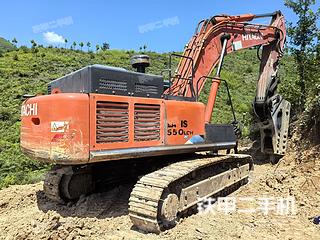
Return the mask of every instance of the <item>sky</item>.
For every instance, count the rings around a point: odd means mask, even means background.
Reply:
[[[282,0],[186,0],[128,0],[124,1],[118,0],[103,1],[99,0],[84,1],[64,0],[17,0],[15,1],[5,1],[1,2],[0,27],[0,36],[10,40],[15,37],[18,41],[18,45],[25,45],[30,46],[30,40],[34,40],[39,44],[64,46],[64,39],[68,40],[68,48],[72,42],[90,42],[93,49],[95,49],[96,44],[109,43],[112,49],[138,50],[141,46],[146,45],[148,50],[160,52],[181,51],[192,35],[198,22],[202,19],[219,14],[236,15],[246,13],[260,14],[281,10],[288,21],[296,21],[296,17],[291,10],[285,7]],[[269,23],[269,19],[262,19],[258,21],[265,24]]]

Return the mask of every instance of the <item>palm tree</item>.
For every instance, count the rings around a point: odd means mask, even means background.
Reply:
[[[147,49],[147,45],[145,44],[144,43],[143,50],[145,51]]]
[[[64,40],[65,44],[65,50],[67,47],[68,40],[66,39]]]
[[[81,49],[81,52],[84,45],[84,43],[82,42],[80,42],[79,45]]]
[[[90,42],[87,42],[86,45],[88,48],[88,52],[90,50],[91,44]]]
[[[97,44],[96,47],[96,52],[98,52],[100,48],[99,44]]]
[[[36,48],[37,44],[34,40],[29,41],[31,42],[32,46],[32,48]]]
[[[101,49],[104,51],[105,50],[111,49],[110,48],[110,44],[106,42],[105,41],[102,45]]]
[[[77,43],[74,41],[72,44],[74,51],[76,49]]]
[[[11,42],[16,46],[16,45],[18,42],[16,38],[14,37]]]

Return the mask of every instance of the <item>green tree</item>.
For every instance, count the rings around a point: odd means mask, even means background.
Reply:
[[[77,43],[74,41],[72,45],[73,45],[73,49],[75,50],[76,49]]]
[[[68,40],[66,39],[64,40],[65,44],[65,50],[67,47]]]
[[[82,42],[79,43],[79,45],[82,52],[82,49],[84,45],[84,43]]]
[[[16,38],[14,37],[11,42],[16,46],[18,42]]]
[[[98,43],[96,46],[96,52],[98,52],[100,48],[100,45]]]
[[[145,43],[143,46],[143,50],[146,51],[147,47],[147,45]]]
[[[316,38],[319,37],[319,30],[317,27],[317,21],[319,18],[319,11],[313,11],[312,8],[316,1],[314,0],[285,0],[285,6],[291,9],[298,16],[298,20],[295,25],[292,22],[288,23],[288,34],[290,38],[291,50],[294,56],[297,63],[297,68],[299,76],[299,80],[297,84],[300,89],[300,96],[298,100],[298,104],[301,112],[305,107],[305,102],[307,95],[307,88],[309,84],[314,76],[314,71],[311,67],[312,58],[314,57]]]
[[[33,49],[37,47],[37,42],[36,44],[35,40],[32,40],[30,41]]]
[[[90,50],[91,44],[92,43],[88,42],[86,44],[88,52]]]
[[[110,49],[110,44],[106,42],[105,41],[102,45],[101,49],[104,51]]]

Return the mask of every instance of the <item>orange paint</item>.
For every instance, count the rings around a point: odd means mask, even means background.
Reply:
[[[37,104],[37,113],[30,115],[24,114],[21,118],[21,147],[23,151],[30,154],[34,157],[47,162],[67,163],[75,162],[87,162],[89,158],[89,98],[87,94],[56,94],[52,95],[40,96],[29,99],[24,102],[22,107],[33,104]]]
[[[23,106],[37,104],[37,115],[22,116],[21,139],[21,146],[23,151],[33,157],[46,162],[53,162],[59,164],[76,164],[89,162],[90,151],[148,147],[164,145],[179,145],[184,144],[194,135],[204,135],[204,116],[205,106],[201,103],[134,97],[119,96],[99,94],[83,94],[63,93],[31,98],[24,102]],[[39,119],[39,124],[35,124],[34,118]]]
[[[205,105],[201,103],[197,102],[170,101],[165,101],[166,114],[166,118],[167,124],[165,127],[166,131],[166,144],[171,145],[185,144],[193,135],[205,135],[205,130],[204,117]]]

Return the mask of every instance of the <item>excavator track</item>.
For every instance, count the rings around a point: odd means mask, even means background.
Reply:
[[[253,168],[252,156],[240,154],[226,155],[185,161],[174,163],[144,176],[135,185],[129,200],[129,214],[134,226],[143,231],[157,233],[161,231],[175,226],[180,214],[193,207],[199,202],[207,197],[218,194],[240,183],[244,183],[248,178],[250,173]]]
[[[114,161],[96,164],[74,165],[65,166],[63,165],[55,165],[47,174],[44,183],[44,191],[46,196],[53,201],[64,204],[70,201],[75,201],[83,194],[87,195],[96,191],[104,191],[125,182],[137,181],[139,175],[144,175],[150,172],[163,167],[169,164],[171,160],[169,157],[164,161],[158,162],[156,158],[148,159]]]
[[[92,175],[89,168],[81,168],[69,166],[54,166],[53,169],[48,172],[45,178],[44,183],[44,187],[43,185],[45,195],[50,199],[56,202],[64,204],[68,201],[77,199],[83,194],[87,194],[93,191],[94,185],[92,179]]]

